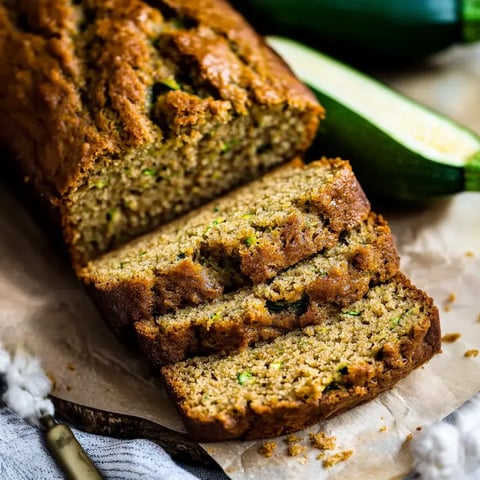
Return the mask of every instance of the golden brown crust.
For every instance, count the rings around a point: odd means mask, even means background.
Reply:
[[[218,441],[237,438],[247,439],[266,438],[291,433],[313,424],[317,421],[337,415],[351,408],[374,398],[379,394],[393,387],[398,381],[407,376],[410,372],[424,363],[441,350],[441,339],[438,309],[434,305],[432,299],[423,292],[414,288],[408,279],[401,274],[397,274],[396,280],[412,290],[412,297],[423,304],[423,316],[415,325],[410,335],[401,339],[399,348],[390,349],[383,360],[384,368],[376,373],[369,369],[358,369],[350,374],[351,387],[326,391],[317,399],[313,398],[307,401],[279,402],[274,405],[250,404],[244,409],[217,415],[213,418],[207,417],[199,417],[193,412],[189,412],[188,407],[183,410],[184,394],[181,387],[177,385],[174,367],[163,367],[162,372],[167,390],[173,399],[181,415],[190,434],[196,441]]]
[[[104,162],[105,168],[128,152],[147,147],[156,137],[166,136],[163,126],[175,133],[204,122],[207,117],[221,116],[226,102],[230,102],[235,115],[246,115],[253,104],[266,106],[285,104],[302,111],[306,134],[303,142],[291,156],[300,153],[310,144],[323,111],[307,88],[297,81],[286,66],[240,16],[223,0],[182,1],[166,0],[153,3],[137,0],[91,0],[80,2],[57,0],[3,0],[0,4],[0,139],[13,153],[21,174],[26,177],[38,195],[46,197],[62,226],[66,242],[71,247],[74,264],[82,265],[81,254],[73,248],[79,234],[72,219],[72,193],[87,180],[96,162]],[[162,98],[163,106],[149,107],[154,84],[164,73],[165,65],[158,61],[157,42],[159,36],[175,45],[177,58],[168,60],[196,66],[202,82],[213,94],[204,98],[174,90]],[[189,24],[184,28],[174,28],[169,25],[177,18]],[[158,108],[161,119],[156,123]]]
[[[148,284],[144,278],[138,278],[128,282],[116,283],[110,288],[101,291],[87,286],[86,288],[92,299],[102,314],[106,318],[115,318],[115,321],[108,322],[109,327],[121,338],[125,338],[131,333],[132,317],[137,321],[141,320],[151,313],[153,307],[152,300]],[[127,312],[123,307],[126,304],[130,305]]]

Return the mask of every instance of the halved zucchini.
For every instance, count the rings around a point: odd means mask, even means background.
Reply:
[[[367,191],[397,199],[414,200],[443,196],[466,190],[480,191],[480,137],[473,132],[404,96],[385,85],[354,69],[297,42],[282,37],[267,37],[268,44],[281,55],[300,79],[311,88],[327,111],[327,117],[318,133],[315,154],[338,155],[350,160],[357,175]]]

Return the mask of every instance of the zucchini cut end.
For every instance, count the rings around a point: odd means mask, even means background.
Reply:
[[[480,191],[480,150],[473,155],[473,156],[469,158],[464,168],[465,172],[465,191]]]

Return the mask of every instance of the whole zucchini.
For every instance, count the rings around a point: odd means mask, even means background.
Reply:
[[[480,0],[474,0],[237,0],[233,0],[234,6],[241,12],[264,34],[287,36],[298,39],[324,51],[335,52],[336,56],[346,54],[352,57],[362,53],[370,56],[378,56],[384,59],[410,59],[427,55],[443,49],[455,43],[480,40]]]
[[[267,43],[280,54],[293,70],[314,92],[328,113],[317,135],[318,147],[313,147],[314,154],[338,155],[350,160],[355,172],[362,184],[369,193],[385,196],[398,200],[424,200],[468,190],[480,191],[480,137],[471,131],[413,101],[371,78],[329,57],[291,40],[278,37],[267,37]]]

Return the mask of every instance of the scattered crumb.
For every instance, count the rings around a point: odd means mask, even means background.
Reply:
[[[411,433],[409,433],[406,437],[404,441],[403,442],[402,446],[404,447],[408,445],[412,440],[413,438],[413,434]]]
[[[296,436],[297,435],[292,434],[290,435],[289,435],[283,440],[285,440],[287,444],[291,445],[292,444],[297,443],[303,440],[304,439]]]
[[[288,455],[294,457],[306,451],[307,449],[307,447],[302,445],[300,445],[297,443],[292,443],[294,444],[290,444],[288,448]]]
[[[312,446],[321,450],[331,450],[335,449],[336,445],[336,436],[327,436],[324,432],[320,432],[316,434],[312,432],[310,435],[310,439]]]
[[[452,292],[451,292],[448,297],[447,296],[445,307],[444,305],[444,310],[447,311],[447,312],[451,310],[451,306],[453,302],[454,303],[456,299],[456,294]]]
[[[455,302],[456,298],[456,294],[452,292],[451,292],[448,297],[447,300],[448,303],[452,303]]]
[[[325,456],[325,452],[322,452],[320,453],[316,456],[317,461],[318,460],[320,460],[324,458]]]
[[[56,386],[56,380],[55,376],[51,373],[48,373],[47,371],[46,375],[50,381],[51,385],[51,389],[52,391],[55,390]]]
[[[69,392],[72,390],[72,387],[69,385],[66,386],[66,391]]]
[[[472,350],[467,350],[464,354],[465,357],[477,357],[479,353],[479,350],[475,349],[470,349]]]
[[[67,365],[67,369],[73,372],[74,371],[76,370],[74,365],[72,363],[68,363]]]
[[[215,453],[216,449],[213,447],[208,447],[207,450],[208,453],[211,454]]]
[[[417,426],[416,429],[417,431],[421,431],[422,430],[422,426]]]
[[[272,456],[277,446],[277,443],[273,441],[266,441],[258,450],[258,452],[268,458]]]
[[[468,251],[464,254],[468,257],[474,257],[475,255],[473,251]]]
[[[325,468],[329,468],[341,462],[345,461],[352,456],[353,452],[352,450],[346,450],[330,456],[323,460],[322,465]]]
[[[449,333],[442,336],[441,341],[444,342],[450,343],[454,342],[460,338],[462,334],[458,333]]]
[[[383,425],[383,426],[379,428],[379,432],[383,432],[387,431],[387,426]]]

